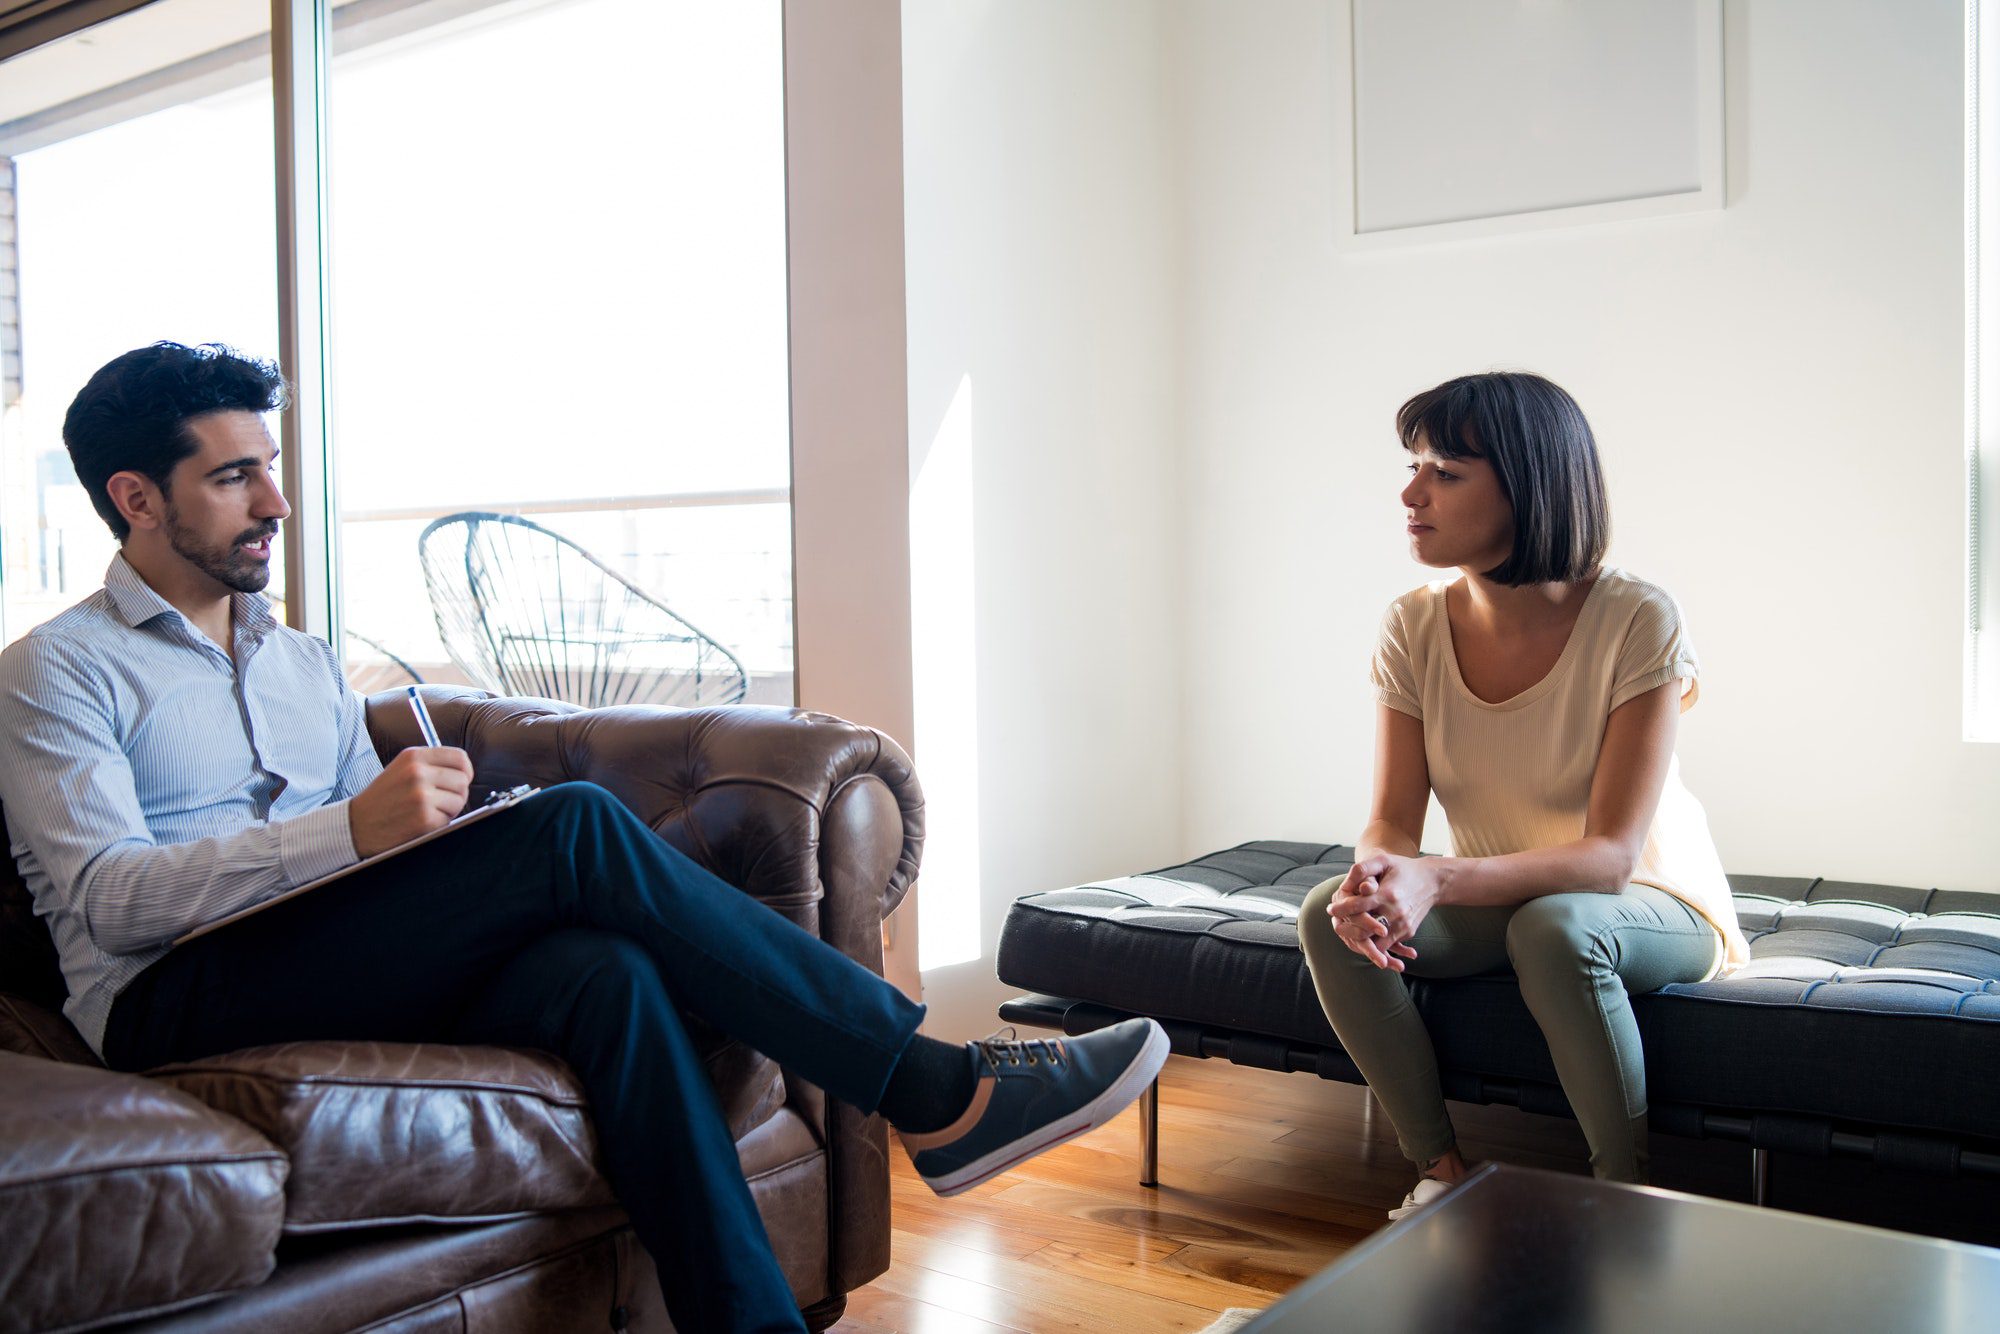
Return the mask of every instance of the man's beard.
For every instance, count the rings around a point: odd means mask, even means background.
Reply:
[[[238,592],[251,593],[261,592],[269,583],[271,573],[268,561],[257,561],[241,553],[241,544],[258,541],[277,532],[276,522],[262,524],[237,536],[228,546],[220,549],[202,546],[194,536],[180,524],[177,510],[169,503],[165,515],[170,546],[178,554],[217,582]]]

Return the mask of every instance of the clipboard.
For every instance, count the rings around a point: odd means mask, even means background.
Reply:
[[[377,854],[359,860],[337,871],[293,887],[274,896],[200,926],[173,939],[172,946],[180,945],[305,893],[373,866],[520,804],[544,789],[524,784],[508,789],[494,791],[482,805],[455,817],[445,825]]]

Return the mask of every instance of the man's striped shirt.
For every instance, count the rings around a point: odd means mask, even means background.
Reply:
[[[263,595],[233,594],[234,659],[149,587],[120,554],[110,564],[104,588],[0,651],[0,793],[18,866],[54,936],[69,993],[65,1014],[100,1055],[107,1018],[117,995],[186,931],[356,861],[346,803],[380,772],[358,696],[345,684],[337,657],[325,642],[278,624]]]

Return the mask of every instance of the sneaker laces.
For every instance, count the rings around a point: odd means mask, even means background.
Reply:
[[[988,1067],[998,1077],[1003,1063],[1011,1067],[1045,1064],[1058,1067],[1067,1057],[1065,1043],[1059,1039],[1020,1039],[1014,1027],[1009,1026],[971,1044]]]

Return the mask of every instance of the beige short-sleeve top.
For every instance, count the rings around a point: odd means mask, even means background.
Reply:
[[[1590,790],[1609,713],[1631,699],[1675,679],[1681,680],[1683,713],[1699,698],[1698,663],[1679,608],[1667,591],[1621,570],[1606,566],[1589,591],[1562,654],[1548,676],[1512,698],[1493,704],[1474,697],[1460,676],[1445,609],[1446,578],[1396,598],[1385,614],[1370,676],[1380,701],[1423,722],[1430,782],[1446,815],[1456,856],[1490,856],[1560,845],[1583,837]],[[1679,897],[1715,927],[1721,936],[1719,970],[1748,962],[1749,949],[1735,918],[1731,894],[1701,806],[1681,782],[1677,756],[1671,761],[1659,805],[1633,879]]]

